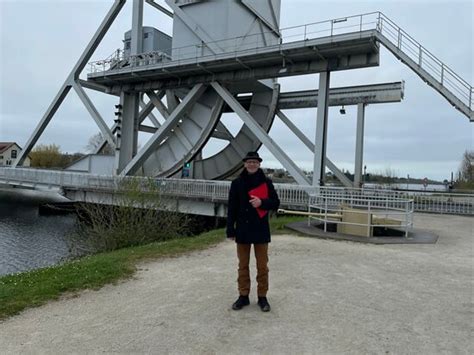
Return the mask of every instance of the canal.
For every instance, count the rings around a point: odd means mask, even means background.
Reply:
[[[75,255],[79,241],[74,239],[75,222],[76,218],[74,214],[60,215],[39,215],[39,205],[48,202],[59,202],[62,198],[58,195],[47,193],[41,193],[25,190],[10,190],[0,189],[0,275],[20,272],[56,264]]]

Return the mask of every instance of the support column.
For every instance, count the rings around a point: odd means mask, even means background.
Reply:
[[[126,92],[122,92],[120,98],[120,103],[122,106],[122,114],[120,128],[118,132],[119,137],[119,149],[116,150],[116,171],[117,175],[121,173],[137,153],[138,137],[140,94],[134,92],[130,93]],[[143,44],[143,10],[144,0],[133,0],[131,41],[130,54],[133,56],[142,52]]]
[[[363,150],[364,132],[365,110],[365,104],[360,102],[357,106],[357,117],[356,140],[355,162],[354,177],[354,187],[357,188],[361,187],[362,178],[361,180],[362,173],[363,159]]]
[[[122,113],[121,122],[119,126],[120,128],[117,133],[118,148],[116,151],[116,163],[117,175],[121,173],[122,171],[137,153],[138,135],[138,128],[139,124],[138,120],[139,102],[139,95],[134,93],[130,94],[123,91],[120,98],[120,105],[122,105]]]
[[[319,77],[318,106],[317,111],[317,119],[314,156],[313,175],[313,186],[323,186],[325,178],[325,166],[326,150],[327,132],[328,110],[329,82],[330,84],[330,71],[326,72],[320,72]]]
[[[131,43],[130,54],[134,55],[138,54],[142,52],[143,44],[143,0],[133,0],[132,26],[131,39]]]

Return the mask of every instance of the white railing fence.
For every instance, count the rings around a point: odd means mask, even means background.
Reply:
[[[229,181],[188,180],[184,179],[153,179],[149,178],[104,176],[91,174],[26,168],[0,168],[0,183],[11,185],[23,185],[40,189],[81,189],[107,191],[117,191],[126,181],[133,180],[143,181],[144,189],[150,181],[164,194],[194,198],[201,198],[211,201],[226,202],[230,185]],[[319,195],[327,199],[339,200],[348,203],[352,201],[365,201],[367,207],[370,201],[372,207],[396,206],[397,200],[413,200],[414,211],[451,214],[474,215],[474,194],[465,194],[424,192],[406,192],[382,189],[361,189],[337,187],[317,187],[288,184],[274,184],[283,205],[304,210],[310,203],[310,197]]]

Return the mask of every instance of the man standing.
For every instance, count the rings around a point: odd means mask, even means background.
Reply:
[[[239,298],[232,304],[232,309],[239,310],[249,304],[250,280],[249,263],[251,246],[253,243],[257,269],[257,284],[258,304],[263,312],[270,312],[270,306],[266,297],[268,289],[268,244],[271,240],[268,218],[268,210],[278,210],[280,202],[271,180],[267,178],[260,168],[261,159],[257,152],[249,152],[244,158],[244,168],[240,175],[232,182],[229,194],[227,226],[227,237],[236,241],[238,261],[238,284]]]

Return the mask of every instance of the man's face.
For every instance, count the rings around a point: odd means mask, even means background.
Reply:
[[[260,163],[258,160],[254,159],[249,159],[244,162],[244,165],[248,173],[251,174],[255,173],[259,168],[260,167]]]

